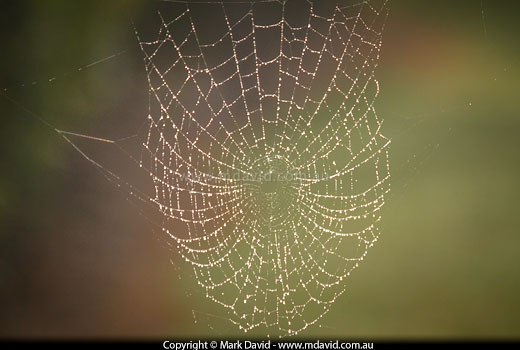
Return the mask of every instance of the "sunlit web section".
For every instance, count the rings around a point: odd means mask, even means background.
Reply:
[[[158,34],[150,41],[138,38],[144,55],[149,85],[150,105],[147,134],[143,144],[143,168],[149,169],[155,185],[155,197],[151,199],[163,215],[163,227],[184,259],[192,265],[196,279],[209,299],[221,305],[225,317],[244,331],[258,330],[272,335],[293,335],[319,321],[345,289],[345,279],[364,257],[379,235],[380,209],[389,190],[388,139],[381,134],[382,121],[377,117],[373,104],[379,88],[374,76],[381,45],[381,34],[387,14],[386,1],[288,1],[192,2],[169,1],[160,12]]]

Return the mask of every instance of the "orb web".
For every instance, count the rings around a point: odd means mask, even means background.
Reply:
[[[160,211],[163,231],[170,237],[175,249],[192,268],[197,282],[207,297],[221,306],[222,315],[244,331],[259,329],[268,334],[289,335],[295,334],[318,322],[345,290],[346,280],[379,237],[380,212],[389,189],[388,139],[381,134],[382,122],[375,113],[374,102],[379,90],[374,74],[379,58],[382,31],[387,13],[386,1],[338,2],[286,1],[196,2],[170,1],[158,14],[159,30],[151,41],[138,38],[144,57],[149,87],[149,112],[141,162],[153,180],[156,194],[150,198]]]

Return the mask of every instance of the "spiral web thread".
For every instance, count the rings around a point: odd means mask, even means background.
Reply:
[[[381,45],[381,34],[387,13],[386,1],[340,2],[285,1],[217,2],[193,2],[171,1],[159,12],[160,26],[155,41],[139,40],[145,59],[149,88],[150,107],[141,163],[153,179],[156,195],[150,199],[161,213],[163,231],[170,237],[176,250],[192,266],[196,280],[209,299],[222,306],[223,316],[244,331],[258,330],[271,335],[293,335],[318,322],[345,290],[345,280],[379,237],[380,209],[389,190],[388,140],[380,132],[382,124],[373,107],[379,88],[374,76]]]

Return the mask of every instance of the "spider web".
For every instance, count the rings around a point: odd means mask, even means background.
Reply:
[[[159,13],[160,25],[152,40],[143,40],[136,30],[143,53],[149,86],[149,111],[143,134],[139,136],[140,158],[134,159],[153,182],[153,195],[149,196],[98,163],[71,140],[72,135],[112,144],[124,151],[124,139],[116,141],[56,130],[109,179],[129,191],[130,195],[159,212],[159,226],[177,252],[191,266],[196,281],[207,298],[220,306],[222,316],[245,332],[256,331],[269,335],[294,335],[319,321],[345,290],[346,279],[365,257],[379,235],[380,212],[389,189],[388,139],[381,134],[382,121],[376,115],[374,104],[379,88],[374,76],[379,56],[382,32],[387,13],[386,0],[360,1],[268,1],[212,2],[168,1]]]
[[[170,2],[159,12],[160,28],[154,41],[139,40],[144,55],[149,87],[150,107],[141,163],[149,171],[155,186],[155,202],[162,214],[162,229],[172,239],[177,250],[192,267],[197,281],[207,297],[221,306],[227,318],[245,332],[261,328],[268,334],[293,335],[319,321],[345,289],[345,279],[366,255],[368,250],[378,239],[381,208],[389,188],[388,140],[380,132],[382,123],[377,116],[373,105],[379,89],[374,74],[381,45],[381,34],[387,12],[386,1],[365,1],[358,3],[291,1],[223,2]]]

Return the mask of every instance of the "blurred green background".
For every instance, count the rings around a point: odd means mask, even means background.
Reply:
[[[520,119],[518,91],[520,63],[518,1],[430,1],[392,0],[386,27],[378,76],[381,88],[377,103],[378,114],[385,119],[385,134],[391,138],[392,192],[384,210],[383,234],[362,265],[349,279],[347,290],[321,324],[301,334],[388,339],[441,338],[520,338],[520,260],[518,160]],[[33,112],[59,128],[114,139],[135,133],[147,112],[147,85],[142,58],[134,31],[156,22],[155,3],[136,1],[2,1],[0,23],[3,35],[0,76],[0,131],[0,337],[152,337],[215,334],[192,319],[192,309],[198,309],[201,298],[182,287],[164,238],[154,233],[122,194],[61,138],[28,111]],[[115,54],[119,55],[93,66],[87,65]],[[230,326],[226,334],[240,334]]]

